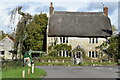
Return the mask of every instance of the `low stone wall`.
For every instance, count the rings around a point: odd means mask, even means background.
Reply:
[[[63,60],[65,59],[61,60],[56,60],[58,59],[54,60],[39,60],[39,62],[50,62],[48,63],[52,62],[57,63],[62,63],[71,62],[71,60]]]

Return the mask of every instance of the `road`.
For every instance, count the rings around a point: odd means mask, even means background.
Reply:
[[[104,66],[100,67],[102,66],[97,67],[96,65],[96,67],[88,66],[84,67],[78,66],[36,66],[36,68],[40,68],[45,70],[47,72],[47,76],[43,77],[46,78],[118,78],[118,67],[116,66],[110,66],[112,67],[108,66]]]

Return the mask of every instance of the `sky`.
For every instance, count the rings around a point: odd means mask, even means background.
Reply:
[[[41,13],[42,12],[47,13],[48,16],[49,12],[49,8],[50,2],[53,2],[54,10],[57,11],[61,11],[78,12],[103,12],[103,6],[105,6],[109,8],[108,17],[110,18],[111,22],[111,24],[116,26],[116,29],[120,31],[120,28],[118,28],[119,24],[118,23],[120,20],[117,18],[119,17],[118,14],[120,10],[119,11],[120,7],[120,2],[119,4],[118,0],[114,0],[114,2],[110,1],[112,0],[107,0],[108,1],[104,2],[105,0],[83,0],[85,1],[81,0],[68,0],[70,1],[66,0],[67,1],[63,0],[5,0],[0,2],[0,30],[4,30],[2,31],[9,33],[13,32],[14,28],[15,26],[16,28],[17,23],[20,18],[20,16],[21,15],[17,14],[15,20],[15,24],[12,24],[11,20],[10,22],[10,14],[12,10],[19,6],[22,6],[23,7],[22,10],[24,12],[32,14],[32,15]]]

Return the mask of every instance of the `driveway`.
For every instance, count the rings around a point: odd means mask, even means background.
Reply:
[[[104,66],[100,67],[102,66],[96,67],[98,66],[94,67],[90,66],[85,67],[75,66],[36,66],[36,68],[44,69],[47,73],[47,76],[43,77],[46,78],[118,78],[118,67],[116,66],[110,66],[112,67],[108,66]]]

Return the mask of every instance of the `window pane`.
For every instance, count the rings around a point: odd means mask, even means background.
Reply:
[[[66,37],[66,43],[68,43],[68,37]]]
[[[91,51],[89,51],[89,55],[87,56],[91,57]]]
[[[89,43],[91,43],[91,38],[89,38]]]
[[[68,51],[66,51],[66,55],[68,58]]]
[[[94,37],[92,40],[92,43],[94,43]]]
[[[98,43],[98,38],[96,38],[96,43]]]
[[[65,37],[63,37],[63,43],[65,43]]]
[[[94,51],[92,51],[92,56],[94,59]]]

